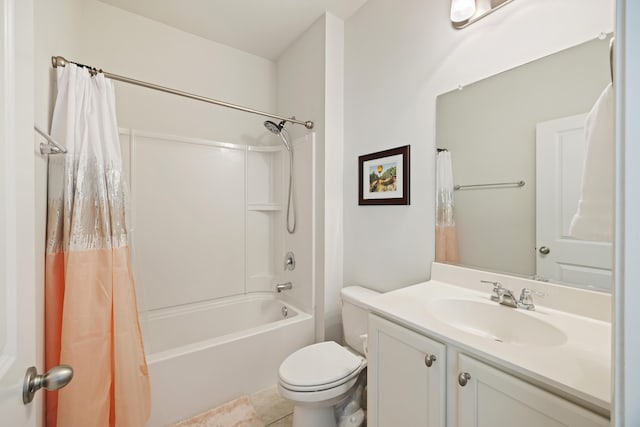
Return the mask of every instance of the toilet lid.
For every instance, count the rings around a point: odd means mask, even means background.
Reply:
[[[279,369],[280,379],[286,383],[294,386],[307,387],[335,382],[349,376],[362,365],[363,358],[352,353],[343,347],[332,341],[328,341],[311,345],[298,350],[290,355],[281,365]]]

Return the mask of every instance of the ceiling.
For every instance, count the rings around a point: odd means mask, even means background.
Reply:
[[[190,0],[186,1],[168,0],[100,0],[100,1],[205,38],[220,43],[273,60],[274,60],[320,16],[326,11],[342,19],[347,19],[368,0]]]

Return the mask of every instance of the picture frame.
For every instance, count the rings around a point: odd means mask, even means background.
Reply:
[[[359,193],[359,205],[410,205],[410,144],[390,149],[365,155],[359,156]]]

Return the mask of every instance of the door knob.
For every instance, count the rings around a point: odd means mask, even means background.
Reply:
[[[550,248],[546,247],[547,246],[543,246],[539,248],[539,252],[544,255],[546,255],[550,253]]]
[[[67,385],[71,380],[73,376],[73,369],[67,365],[59,365],[52,368],[42,375],[37,374],[37,369],[33,366],[27,369],[23,387],[23,403],[26,404],[30,403],[33,399],[35,392],[42,388],[49,390],[57,390]]]

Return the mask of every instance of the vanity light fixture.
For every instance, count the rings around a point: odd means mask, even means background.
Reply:
[[[465,28],[475,22],[476,22],[515,0],[452,0],[451,5],[451,13],[450,17],[453,27],[457,29]]]
[[[451,5],[451,11],[450,18],[453,23],[462,23],[469,20],[476,12],[476,0],[452,0]]]

